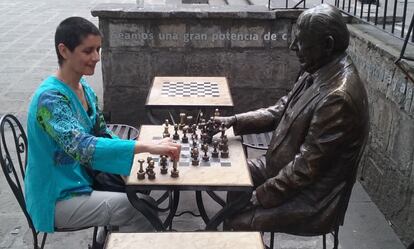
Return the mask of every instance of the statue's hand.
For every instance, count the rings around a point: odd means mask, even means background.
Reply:
[[[214,117],[214,122],[219,125],[224,124],[226,128],[230,128],[232,126],[236,123],[236,117],[234,116],[224,117],[216,116],[218,117]]]

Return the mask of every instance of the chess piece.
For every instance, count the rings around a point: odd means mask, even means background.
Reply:
[[[186,114],[184,113],[180,113],[180,120],[179,129],[182,130],[186,124]]]
[[[164,127],[163,138],[170,137],[170,134],[168,128],[169,130],[168,125],[165,125]]]
[[[221,126],[220,130],[221,132],[221,138],[223,138],[225,136],[226,128],[224,123],[222,123]]]
[[[187,116],[186,120],[187,120],[188,131],[186,132],[191,133],[194,131],[192,131],[193,117],[191,116]]]
[[[214,141],[213,142],[213,147],[214,149],[212,153],[212,158],[217,158],[219,157],[219,153],[217,149],[218,149],[218,141],[216,140]]]
[[[147,159],[147,164],[151,164],[149,163],[154,160],[153,159],[151,156],[148,156]]]
[[[228,142],[227,136],[225,135],[222,140],[222,145],[221,158],[227,158],[229,157]]]
[[[146,173],[148,174],[148,172],[152,170],[152,172],[155,167],[155,164],[153,160],[152,161],[152,157],[151,159],[148,163],[148,165],[146,169]]]
[[[198,147],[197,140],[194,136],[194,133],[192,136],[192,147],[194,148]]]
[[[161,168],[160,170],[161,174],[166,174],[168,173],[167,164],[168,164],[167,160],[167,156],[163,155],[162,154],[160,161]]]
[[[214,114],[215,117],[217,117],[221,116],[219,109],[215,109]]]
[[[192,160],[192,164],[193,166],[197,166],[199,165],[199,161],[198,159],[199,153],[198,148],[192,148],[191,154]]]
[[[176,124],[175,123],[174,128],[175,133],[173,135],[173,140],[179,140],[180,138],[178,132],[178,125]]]
[[[209,157],[207,153],[208,153],[208,145],[206,144],[205,143],[202,147],[203,152],[204,150],[203,160],[205,161],[209,161]]]
[[[150,180],[154,180],[156,175],[155,171],[154,173],[154,168],[150,167],[147,168],[149,168],[147,173],[149,181]]]
[[[197,126],[198,125],[194,124],[192,126],[192,138],[196,140],[198,139],[197,130]]]
[[[179,177],[179,172],[177,168],[177,162],[175,159],[173,162],[173,169],[171,171],[171,177],[175,178]]]
[[[143,166],[144,160],[140,159],[139,161],[138,159],[139,165],[140,163],[139,169],[137,173],[137,176],[138,180],[142,180],[145,179],[145,171],[143,170]]]
[[[182,143],[188,143],[187,131],[187,127],[186,125],[183,129],[183,136],[181,140]]]

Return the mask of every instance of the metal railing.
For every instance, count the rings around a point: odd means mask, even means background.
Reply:
[[[362,22],[371,24],[396,37],[404,41],[403,45],[401,49],[400,58],[395,62],[397,62],[403,59],[414,61],[414,58],[406,55],[408,44],[414,45],[414,34],[413,30],[414,22],[414,2],[410,2],[409,0],[297,0],[282,0],[278,1],[272,0],[268,0],[268,8],[273,10],[280,8],[306,8],[314,6],[321,3],[328,3],[335,6],[345,14],[357,19]]]

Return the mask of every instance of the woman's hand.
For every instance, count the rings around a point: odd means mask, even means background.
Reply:
[[[173,140],[169,138],[165,138],[160,141],[156,143],[136,142],[135,151],[136,154],[139,153],[147,152],[153,154],[162,155],[166,155],[171,158],[175,161],[179,161],[181,149],[181,145],[173,142]]]

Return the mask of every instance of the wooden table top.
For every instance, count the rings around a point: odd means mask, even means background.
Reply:
[[[215,249],[265,249],[260,232],[164,232],[162,233],[111,233],[107,240],[105,249],[131,249],[135,248],[146,249]]]
[[[139,167],[138,159],[146,160],[148,153],[144,153],[136,154],[134,160],[130,176],[126,178],[126,185],[150,185],[154,186],[158,185],[162,186],[166,185],[185,186],[211,186],[252,188],[253,185],[242,146],[240,136],[234,136],[233,129],[231,128],[225,132],[228,138],[229,154],[229,158],[220,160],[231,162],[229,166],[214,165],[208,166],[192,166],[191,163],[190,153],[183,150],[184,147],[190,147],[190,144],[182,145],[180,163],[186,160],[190,162],[190,166],[178,166],[179,174],[179,178],[174,178],[169,175],[172,168],[172,162],[169,161],[168,174],[164,175],[160,174],[160,166],[156,162],[154,171],[156,174],[156,179],[150,181],[147,177],[143,180],[137,180],[137,174]],[[142,125],[138,141],[153,141],[155,136],[161,137],[164,130],[163,126],[159,125]],[[170,134],[175,133],[171,125],[169,130]],[[200,150],[200,165],[202,162],[201,157],[204,153]],[[154,154],[150,156],[157,158]],[[216,137],[218,137],[222,134],[217,134]],[[145,162],[144,168],[148,165]],[[184,159],[185,155],[188,159]]]
[[[227,79],[224,77],[154,77],[153,83],[147,98],[146,106],[178,106],[189,107],[193,106],[198,107],[233,107],[233,102],[228,85]]]

